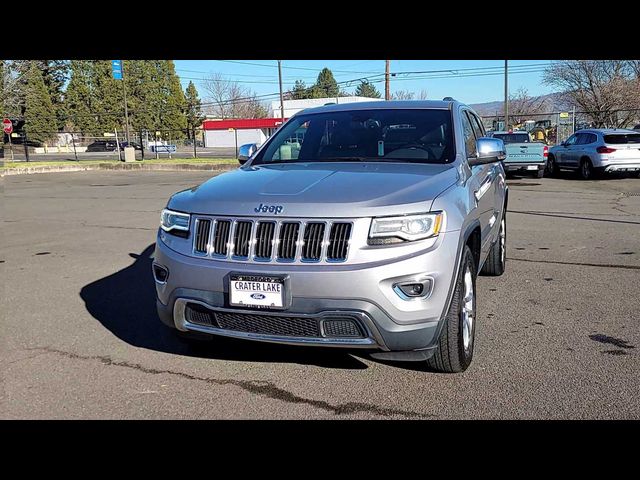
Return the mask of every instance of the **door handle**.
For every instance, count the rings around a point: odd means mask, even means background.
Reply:
[[[487,177],[482,183],[479,189],[474,192],[475,197],[477,203],[480,199],[487,191],[490,187],[494,179],[492,174],[491,174],[487,176]]]

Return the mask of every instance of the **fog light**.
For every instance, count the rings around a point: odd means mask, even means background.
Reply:
[[[421,297],[425,297],[429,295],[431,291],[432,285],[432,279],[426,279],[421,281],[415,282],[406,282],[395,284],[393,287],[394,291],[403,299],[406,300],[413,298]]]
[[[169,274],[168,270],[164,267],[157,264],[153,264],[153,272],[155,280],[159,283],[162,284],[166,283]]]

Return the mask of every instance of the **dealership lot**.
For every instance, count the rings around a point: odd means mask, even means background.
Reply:
[[[97,172],[4,176],[4,240],[0,268],[5,294],[2,328],[0,418],[431,418],[640,419],[640,333],[637,303],[640,292],[640,180],[632,177],[580,182],[568,174],[556,179],[510,179],[507,273],[499,278],[479,277],[478,329],[474,362],[464,374],[447,375],[424,372],[418,364],[381,363],[356,352],[270,345],[219,338],[197,349],[184,344],[156,319],[151,260],[160,211],[171,193],[197,184],[210,176],[205,172]]]

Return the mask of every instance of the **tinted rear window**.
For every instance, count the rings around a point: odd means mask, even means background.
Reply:
[[[631,143],[635,144],[640,143],[640,134],[612,134],[608,135],[604,135],[604,139],[605,143],[610,144],[627,144]]]
[[[530,137],[526,132],[521,134],[495,134],[494,137],[500,139],[502,139],[505,144],[512,143],[530,143]]]

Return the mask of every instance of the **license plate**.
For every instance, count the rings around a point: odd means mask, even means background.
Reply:
[[[538,168],[537,166],[533,165],[529,166],[528,165],[527,170],[537,170]]]
[[[230,305],[237,306],[271,308],[284,308],[284,279],[280,277],[249,275],[231,275],[229,288],[230,298]]]

